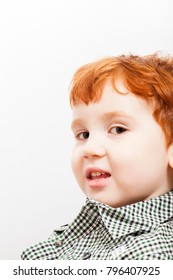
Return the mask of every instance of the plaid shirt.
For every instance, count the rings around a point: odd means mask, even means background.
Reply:
[[[78,260],[82,259],[101,260],[146,260],[150,259],[169,260],[173,260],[173,190],[158,197],[117,208],[113,208],[107,205],[95,201],[91,199],[87,199],[85,204],[76,218],[70,225],[64,226],[58,230],[55,230],[51,237],[47,240],[25,250],[22,254],[22,259],[42,259],[53,260],[57,259],[62,260]]]

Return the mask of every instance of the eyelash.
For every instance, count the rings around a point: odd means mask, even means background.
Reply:
[[[83,140],[85,140],[89,138],[89,132],[85,131],[83,132],[79,132],[81,133],[76,134],[75,138],[80,141]],[[110,127],[112,128],[108,131],[110,131],[114,128],[117,129],[115,130],[120,129],[120,132],[118,133],[117,131],[116,136],[117,134],[121,134],[127,131],[128,130],[124,127],[119,125],[118,127],[118,125],[116,126]],[[86,134],[87,136],[87,138],[80,139],[80,135],[84,134],[82,135]]]
[[[114,129],[112,128],[119,129],[120,129],[120,133],[117,132],[117,134],[121,134],[127,131],[127,130],[128,129],[123,126],[122,126],[118,125],[120,126],[116,125],[118,126],[113,126],[110,130]]]
[[[75,137],[77,140],[86,140],[89,136],[89,132],[85,131],[83,132],[78,133]],[[80,139],[80,135],[84,134],[82,135],[87,134],[88,135],[87,138]]]

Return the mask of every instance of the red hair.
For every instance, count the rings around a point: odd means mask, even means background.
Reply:
[[[160,57],[156,54],[147,56],[121,55],[122,56],[104,58],[85,65],[78,69],[74,76],[71,84],[70,97],[70,103],[72,107],[77,105],[82,102],[87,105],[92,102],[98,102],[101,97],[103,88],[106,82],[111,82],[113,88],[121,94],[116,88],[115,83],[118,78],[122,80],[125,86],[129,91],[138,96],[153,104],[153,116],[162,128],[166,137],[167,146],[168,145],[173,142],[173,58],[169,57]]]

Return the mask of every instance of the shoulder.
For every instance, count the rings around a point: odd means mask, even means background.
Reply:
[[[140,255],[137,259],[138,260],[173,260],[173,254],[171,258],[170,254],[167,254],[165,251],[165,254],[163,253],[151,254],[153,253],[144,254]]]
[[[133,236],[129,237],[129,239],[127,249],[122,255],[121,253],[121,259],[138,260],[173,260],[173,221],[169,221],[159,225],[154,229],[151,231],[147,233],[147,232],[137,236]]]
[[[173,222],[171,221],[164,223],[159,225],[156,229],[147,234],[142,237],[141,238],[142,243],[144,244],[143,249],[143,253],[140,258],[141,258],[145,259],[146,257],[152,259],[173,259]]]
[[[64,231],[68,228],[68,225],[64,225],[59,228],[55,230],[54,231],[49,237],[47,240],[40,242],[37,244],[33,245],[22,252],[21,257],[21,259],[25,260],[29,260],[44,259],[55,258],[57,253],[57,249],[59,245],[59,243],[58,243],[60,239],[59,238]]]

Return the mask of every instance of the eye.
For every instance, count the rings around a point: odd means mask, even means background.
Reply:
[[[117,134],[121,134],[127,131],[128,130],[124,127],[120,126],[115,126],[113,127],[109,130],[111,133],[116,135]]]
[[[84,140],[89,138],[89,132],[81,132],[79,133],[74,137],[78,140]]]

